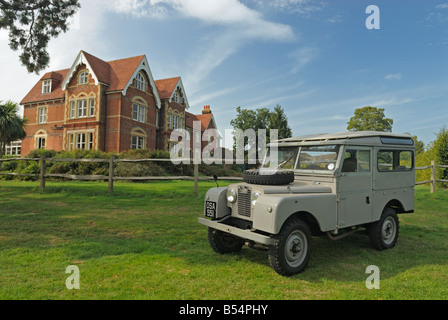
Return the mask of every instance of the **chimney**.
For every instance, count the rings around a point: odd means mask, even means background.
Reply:
[[[205,105],[203,111],[202,109],[202,114],[210,114],[212,113],[210,109],[210,105]]]

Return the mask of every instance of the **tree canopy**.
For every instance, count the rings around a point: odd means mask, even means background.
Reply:
[[[288,123],[287,117],[283,109],[279,104],[275,106],[273,112],[267,108],[260,108],[255,110],[245,109],[238,107],[236,108],[237,114],[236,118],[232,119],[230,123],[234,129],[234,150],[236,150],[238,144],[244,137],[244,148],[249,151],[249,153],[258,151],[263,156],[265,143],[269,143],[271,138],[271,130],[278,130],[277,138],[280,139],[291,137],[292,133]],[[258,141],[258,135],[254,137],[241,135],[236,134],[238,129],[245,133],[248,130],[254,130],[255,134],[257,134],[262,130],[266,130],[266,141]],[[253,147],[257,145],[257,149]]]
[[[17,0],[0,0],[0,29],[5,29],[9,30],[9,45],[12,50],[16,51],[21,48],[20,60],[30,73],[33,72],[38,73],[48,66],[50,59],[47,49],[48,44],[51,38],[57,36],[62,32],[67,32],[69,25],[68,18],[74,15],[80,5],[78,0],[37,0],[33,1]]]
[[[352,131],[376,131],[391,132],[392,130],[393,120],[389,118],[385,118],[384,108],[379,108],[368,106],[356,109],[354,115],[348,123],[347,130]]]
[[[24,127],[26,123],[26,120],[21,118],[17,113],[18,109],[17,104],[11,101],[7,101],[4,105],[0,100],[0,158],[4,155],[6,146],[8,143],[24,138],[26,134]]]

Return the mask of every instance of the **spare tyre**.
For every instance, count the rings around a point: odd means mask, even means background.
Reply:
[[[247,170],[243,172],[243,181],[251,184],[270,185],[285,185],[294,182],[294,171],[276,170],[270,170],[264,169],[260,171],[259,169],[254,169],[252,170]]]

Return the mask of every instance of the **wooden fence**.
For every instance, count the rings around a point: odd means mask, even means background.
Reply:
[[[431,193],[435,193],[436,189],[436,183],[439,182],[443,182],[448,183],[448,180],[438,179],[436,178],[436,174],[437,168],[448,168],[448,165],[436,165],[436,161],[431,161],[431,165],[429,166],[420,167],[416,167],[415,170],[423,170],[430,169],[431,173],[430,180],[421,181],[414,183],[417,185],[430,183],[430,191]]]
[[[199,177],[198,164],[194,164],[194,176],[158,176],[136,177],[119,177],[114,175],[114,168],[116,163],[125,162],[131,163],[154,162],[171,162],[171,159],[158,159],[154,158],[148,159],[117,159],[114,155],[107,159],[69,159],[47,158],[43,154],[41,158],[18,158],[0,159],[0,163],[8,161],[15,161],[19,160],[26,161],[40,161],[40,174],[6,173],[0,172],[0,175],[9,176],[20,176],[35,177],[39,178],[41,189],[45,189],[46,178],[62,178],[74,180],[83,180],[87,181],[104,180],[108,180],[108,188],[109,192],[113,192],[114,181],[122,180],[123,181],[138,181],[161,180],[194,180],[194,195],[198,195],[198,181],[213,180],[213,177]],[[46,163],[50,161],[55,162],[86,162],[109,163],[109,171],[108,175],[82,175],[60,174],[52,174],[46,173]],[[443,182],[448,183],[448,180],[436,179],[436,168],[448,168],[448,165],[436,165],[436,161],[432,161],[430,166],[416,167],[415,170],[425,170],[430,169],[431,173],[430,180],[415,182],[418,185],[430,183],[430,192],[433,193],[436,191],[436,182]],[[219,180],[241,181],[242,177],[218,177]],[[186,159],[177,159],[181,161]]]
[[[0,159],[0,163],[8,161],[15,161],[19,160],[24,161],[40,161],[40,174],[35,174],[13,173],[0,172],[0,175],[9,176],[22,176],[39,178],[40,183],[40,187],[43,191],[45,188],[46,178],[62,178],[74,180],[82,180],[89,181],[104,180],[108,181],[108,188],[109,192],[113,192],[114,182],[119,180],[124,181],[138,181],[161,180],[194,180],[194,195],[198,195],[198,185],[199,181],[213,180],[215,177],[199,177],[199,164],[194,164],[194,176],[158,176],[136,177],[119,177],[114,175],[115,164],[122,162],[134,163],[151,162],[171,162],[171,159],[159,159],[155,158],[147,159],[118,159],[114,156],[112,156],[108,159],[80,159],[46,158],[45,154],[39,158],[18,158]],[[109,169],[108,175],[83,175],[61,174],[52,174],[46,173],[46,164],[51,161],[52,162],[70,162],[99,163],[108,163]],[[241,181],[242,177],[216,177],[221,180]],[[181,161],[186,159],[175,159]]]

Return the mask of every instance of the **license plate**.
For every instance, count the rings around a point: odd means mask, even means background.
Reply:
[[[216,202],[210,201],[206,201],[205,208],[205,215],[206,217],[215,218],[216,214]]]

